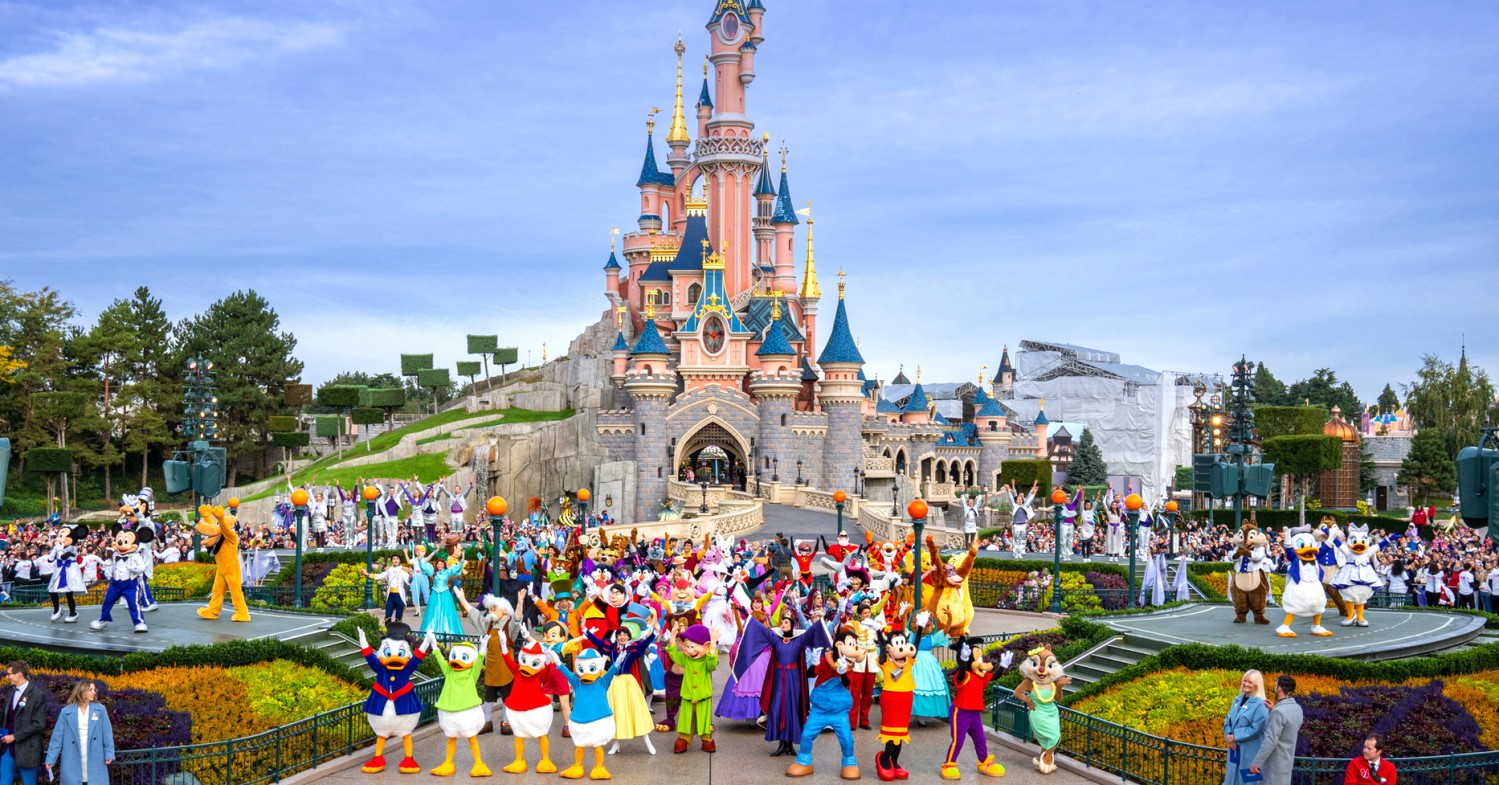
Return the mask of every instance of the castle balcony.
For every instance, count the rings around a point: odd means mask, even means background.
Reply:
[[[895,475],[895,458],[879,456],[878,457],[865,457],[863,470],[867,479],[893,479]]]
[[[956,498],[954,484],[949,482],[929,482],[922,483],[922,498],[932,504],[945,504],[952,503]]]

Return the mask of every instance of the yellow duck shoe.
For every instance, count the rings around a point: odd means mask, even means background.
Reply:
[[[961,774],[958,767],[955,763],[944,763],[940,769],[940,775],[943,779],[952,780],[956,780],[961,778]]]
[[[432,769],[429,773],[434,776],[453,776],[457,770],[451,761],[442,764]]]
[[[576,764],[558,773],[560,777],[568,779],[581,779],[584,775],[584,767],[580,764]]]
[[[589,776],[590,780],[611,780],[613,775],[602,766],[597,766],[590,772]]]
[[[537,773],[545,774],[556,773],[558,770],[556,766],[547,758],[543,758],[538,764],[536,768]]]
[[[517,774],[527,772],[527,762],[523,759],[518,759],[506,766],[501,770],[506,773]]]
[[[477,761],[470,770],[469,777],[487,777],[492,776],[492,770],[482,761]]]

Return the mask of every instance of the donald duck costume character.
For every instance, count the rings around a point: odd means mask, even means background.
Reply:
[[[1291,627],[1292,621],[1298,616],[1311,616],[1313,620],[1312,635],[1322,637],[1331,636],[1331,632],[1321,625],[1321,620],[1327,601],[1322,582],[1322,570],[1317,561],[1319,544],[1309,525],[1283,530],[1283,541],[1287,556],[1291,559],[1280,603],[1286,612],[1285,622],[1275,631],[1279,637],[1296,637],[1297,633]]]
[[[604,745],[615,737],[615,722],[608,700],[608,692],[611,684],[618,674],[618,669],[610,667],[608,658],[594,648],[579,653],[574,662],[576,670],[570,669],[558,661],[555,665],[568,680],[575,698],[568,725],[575,748],[575,764],[559,773],[562,778],[580,779],[584,772],[585,751],[590,747],[594,750],[595,764],[588,777],[594,780],[613,779],[604,764],[605,758]]]

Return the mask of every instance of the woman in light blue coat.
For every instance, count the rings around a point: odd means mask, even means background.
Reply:
[[[1243,773],[1255,759],[1260,747],[1268,715],[1262,674],[1256,670],[1248,670],[1241,680],[1241,693],[1236,697],[1224,722],[1225,743],[1228,748],[1228,761],[1222,785],[1243,785]]]
[[[48,747],[45,760],[50,779],[55,778],[59,785],[109,785],[109,768],[115,758],[114,738],[108,712],[101,703],[96,702],[97,688],[92,680],[81,680],[73,686],[67,705],[61,710]]]

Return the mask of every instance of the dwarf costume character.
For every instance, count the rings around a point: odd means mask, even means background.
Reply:
[[[709,753],[716,752],[716,744],[713,740],[712,707],[713,688],[712,675],[718,664],[718,652],[717,641],[707,627],[696,623],[683,631],[668,648],[668,655],[672,663],[682,668],[681,705],[678,718],[678,736],[672,751],[679,754],[685,752],[694,736],[700,737],[702,750]]]
[[[401,773],[417,773],[421,769],[412,756],[412,733],[419,722],[423,707],[415,692],[411,677],[429,651],[426,641],[414,653],[408,638],[410,628],[401,622],[388,625],[378,651],[370,647],[362,630],[357,634],[362,653],[375,676],[371,692],[364,705],[368,721],[376,736],[375,755],[361,768],[366,774],[385,771],[386,763],[383,752],[388,739],[400,736],[405,756],[397,766]]]
[[[465,641],[454,644],[448,651],[446,656],[437,658],[445,680],[436,706],[438,723],[447,738],[446,757],[443,763],[430,772],[436,776],[452,776],[455,772],[454,759],[458,741],[463,738],[468,741],[474,762],[469,774],[470,778],[491,776],[492,772],[482,759],[478,736],[484,724],[484,714],[477,688],[480,674],[480,647]],[[426,637],[428,648],[442,654],[435,642],[435,638],[430,631]]]

